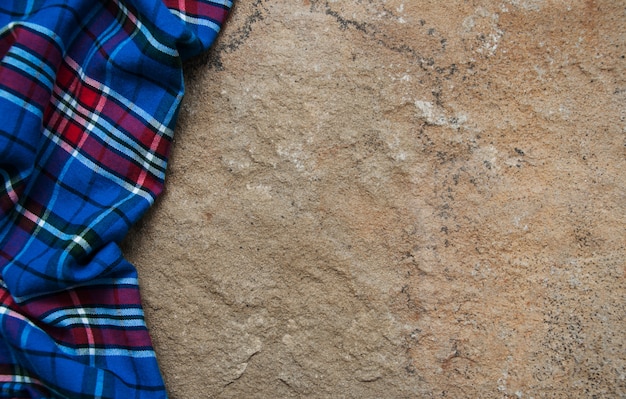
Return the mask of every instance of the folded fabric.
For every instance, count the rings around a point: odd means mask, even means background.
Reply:
[[[229,0],[7,0],[0,2],[0,282],[0,398],[162,398],[167,396],[144,319],[135,268],[124,259],[118,245],[132,224],[140,218],[163,188],[168,151],[183,91],[182,61],[207,49],[214,40],[232,4]]]

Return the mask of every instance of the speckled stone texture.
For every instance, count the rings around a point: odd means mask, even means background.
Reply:
[[[187,97],[182,108],[164,195],[123,244],[127,255],[139,270],[148,321],[171,398],[626,398],[626,0],[501,0],[366,0],[352,1],[240,0],[213,51],[186,66]]]

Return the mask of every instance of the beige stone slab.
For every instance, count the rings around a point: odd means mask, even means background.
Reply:
[[[626,59],[626,2],[622,0],[344,1],[240,0],[213,51],[186,66],[187,97],[182,108],[163,197],[134,230],[124,246],[129,259],[138,266],[147,318],[171,398],[557,398],[626,397]]]

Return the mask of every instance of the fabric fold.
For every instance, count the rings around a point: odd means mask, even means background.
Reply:
[[[207,49],[216,37],[233,3],[223,0],[99,0],[18,0],[0,3],[0,215],[0,398],[158,398],[167,397],[144,319],[135,268],[124,259],[118,245],[133,224],[143,215],[163,189],[167,160],[177,114],[183,94],[182,61]]]

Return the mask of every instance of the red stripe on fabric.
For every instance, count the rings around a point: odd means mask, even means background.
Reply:
[[[179,5],[179,0],[163,0],[163,2],[167,8],[181,10],[180,3]],[[182,2],[184,3],[186,9],[188,2],[188,1],[183,0]]]
[[[79,99],[84,106],[89,109],[95,109],[99,101],[102,99],[103,93],[92,89],[91,87],[87,86],[81,82],[78,82],[78,87],[76,88]],[[66,67],[66,64],[62,64],[61,70]]]
[[[115,144],[111,142],[103,143],[94,136],[86,136],[83,134],[85,128],[81,125],[77,125],[73,119],[62,119],[65,117],[56,113],[51,118],[51,120],[57,121],[57,116],[65,122],[60,133],[65,144],[60,147],[67,153],[72,153],[74,149],[78,149],[81,154],[88,157],[101,168],[102,168],[133,185],[157,195],[161,190],[163,185],[162,179],[147,171],[142,164],[135,163],[143,161],[143,159],[130,159],[113,150]]]
[[[23,206],[24,210],[22,215],[19,216],[15,224],[21,228],[24,232],[31,233],[38,227],[37,221],[40,219],[42,214],[46,211],[46,207],[33,200],[29,197]]]
[[[228,13],[228,9],[214,4],[201,1],[185,0],[184,3],[184,9],[181,8],[178,0],[166,0],[164,2],[167,8],[178,10],[187,15],[201,18],[202,19],[210,18],[220,24],[225,20]]]
[[[38,299],[23,306],[17,305],[6,289],[0,286],[0,302],[5,306],[18,314],[30,316],[31,320],[41,328],[45,328],[46,332],[59,343],[74,347],[83,347],[100,346],[130,348],[150,348],[152,344],[145,326],[128,328],[101,326],[89,324],[89,316],[83,316],[87,321],[87,325],[77,325],[69,327],[57,327],[43,324],[40,320],[42,315],[52,311],[62,310],[66,306],[74,309],[76,304],[72,299],[72,291],[80,301],[81,307],[94,307],[110,305],[123,307],[123,304],[112,302],[121,301],[132,302],[133,308],[138,308],[140,300],[138,288],[121,288],[113,286],[103,286],[98,288],[90,287],[83,287],[46,296],[45,299]],[[19,330],[13,332],[19,335]],[[136,320],[143,318],[132,318]]]
[[[146,348],[151,347],[152,343],[146,329],[145,328],[139,329],[110,329],[94,327],[93,330],[95,342],[100,345],[121,345],[132,348]]]
[[[50,92],[40,81],[34,80],[32,76],[26,76],[10,68],[0,66],[0,79],[1,85],[15,91],[17,93],[19,93],[21,98],[27,103],[36,104],[39,108],[43,109],[49,100]]]
[[[19,28],[11,30],[7,30],[4,35],[0,40],[0,59],[4,57],[5,55],[14,44],[17,40],[17,35],[16,33]]]
[[[84,141],[80,149],[81,153],[89,156],[101,167],[132,184],[155,194],[161,189],[163,182],[147,171],[143,166],[134,162],[137,160],[131,160],[110,149],[111,143],[107,147],[92,136],[84,137]]]
[[[213,20],[220,24],[227,18],[228,10],[222,7],[217,6],[213,4],[195,1],[191,3],[193,3],[195,9],[194,14],[203,17],[208,17]]]
[[[120,27],[130,36],[134,33],[136,29],[137,13],[133,7],[127,1],[123,5],[127,7],[127,11],[124,11],[117,2],[107,2],[106,8],[109,13],[116,18],[118,23],[123,22]],[[119,16],[123,11],[125,15],[121,17]],[[119,20],[123,18],[123,21]]]
[[[15,30],[19,43],[24,43],[25,47],[29,49],[30,52],[36,52],[34,53],[45,55],[48,62],[53,65],[57,64],[62,58],[62,53],[56,42],[54,42],[49,36],[43,36],[39,32],[35,32],[21,27]]]
[[[102,88],[95,88],[87,84],[81,80],[75,79],[75,71],[65,62],[59,70],[58,86],[61,91],[67,92],[77,99],[89,111],[104,116],[122,132],[132,132],[126,134],[142,145],[147,149],[151,149],[153,143],[158,133],[144,121],[135,115],[127,108],[123,107],[118,103],[102,93]],[[156,156],[166,158],[169,145],[169,139],[156,148],[152,149]],[[104,97],[104,102],[99,105],[98,102]]]
[[[12,46],[21,43],[23,43],[30,53],[44,55],[43,59],[45,59],[52,65],[58,64],[62,57],[62,55],[56,43],[48,37],[32,31],[22,26],[16,26],[11,30],[6,32],[0,43],[0,58],[2,58],[9,50]]]
[[[31,239],[36,229],[40,228],[38,223],[47,208],[31,197],[27,197],[22,206],[23,210],[16,217],[14,224],[17,228],[11,232],[11,240],[7,242],[3,248],[0,248],[0,257],[4,258],[7,262],[11,262],[16,255],[22,251],[26,242]],[[1,267],[6,262],[0,262]]]
[[[70,120],[68,124],[67,124],[63,133],[63,138],[64,136],[65,141],[71,143],[74,148],[78,147],[79,144],[83,135],[87,134],[84,127],[77,124]]]
[[[87,333],[86,327],[82,325],[56,328],[47,326],[46,331],[58,342],[69,346],[80,347],[90,347],[94,345],[97,347],[120,347],[132,349],[133,348],[149,348],[152,344],[146,328],[135,329],[125,328],[108,328],[105,326],[89,325],[93,340],[93,345]]]
[[[13,208],[15,204],[22,195],[25,189],[25,185],[23,181],[21,181],[12,186],[12,193],[10,192],[0,195],[0,215],[5,215],[9,210]]]
[[[140,300],[138,288],[128,287],[117,287],[113,285],[111,286],[75,288],[74,291],[80,300],[81,307],[115,307],[119,308],[140,306]],[[36,318],[40,318],[44,315],[61,308],[69,308],[73,307],[73,302],[69,293],[64,291],[43,297],[29,302],[23,306],[24,310]]]

